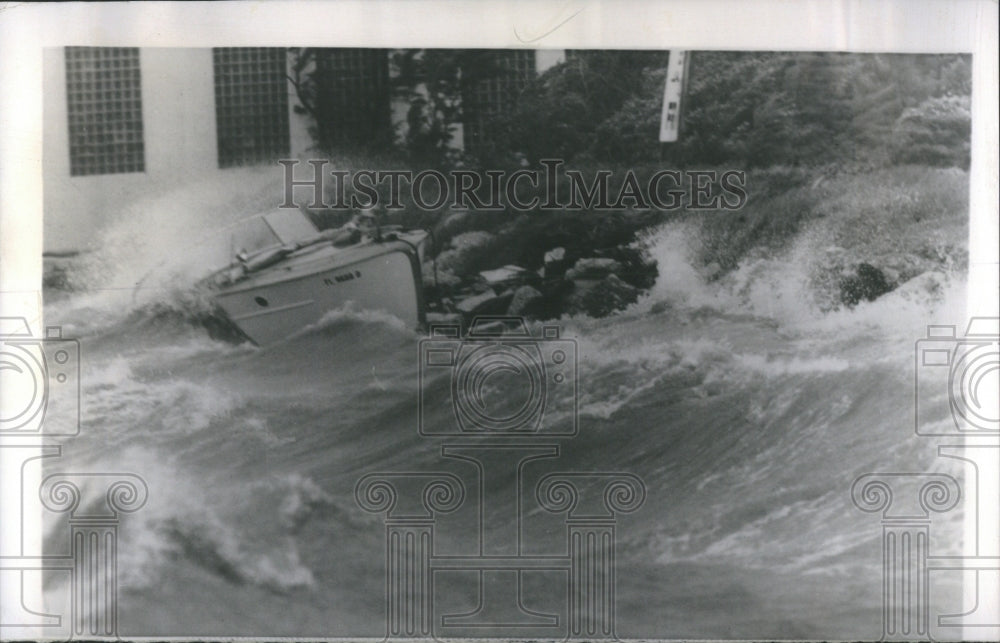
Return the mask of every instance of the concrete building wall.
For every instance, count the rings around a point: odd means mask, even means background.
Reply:
[[[84,249],[92,245],[98,232],[120,205],[152,191],[171,187],[218,170],[217,165],[212,54],[211,49],[177,49],[153,48],[140,50],[143,132],[145,172],[71,176],[64,49],[46,49],[43,62],[44,80],[43,118],[44,246],[46,251]]]
[[[45,51],[43,61],[43,134],[44,248],[46,252],[94,249],[101,231],[121,210],[123,205],[143,197],[170,190],[193,181],[204,181],[231,171],[218,168],[213,57],[211,48],[144,48],[139,51],[145,171],[141,172],[71,176],[70,169],[69,134],[64,48],[52,48]],[[297,100],[293,86],[288,83],[289,144],[292,157],[305,159],[314,156],[309,117],[294,113]],[[561,49],[536,52],[536,68],[539,73],[564,59]],[[394,101],[390,107],[394,127],[405,123],[407,105]],[[459,124],[453,143],[459,149],[463,144],[463,129]]]

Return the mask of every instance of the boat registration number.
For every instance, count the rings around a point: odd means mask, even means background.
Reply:
[[[355,271],[334,275],[333,278],[324,278],[323,281],[324,285],[331,286],[360,278],[362,275],[360,271],[356,270]]]

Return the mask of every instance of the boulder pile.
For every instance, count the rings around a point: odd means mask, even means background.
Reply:
[[[570,257],[564,247],[553,248],[544,253],[540,268],[532,270],[515,265],[506,265],[498,268],[468,272],[471,255],[490,241],[484,237],[459,235],[457,244],[442,252],[435,262],[428,261],[424,268],[424,282],[427,287],[431,321],[455,322],[485,315],[521,316],[532,319],[554,319],[567,315],[607,316],[632,304],[655,277],[655,265],[651,264],[634,248],[618,247],[598,253],[604,256]]]

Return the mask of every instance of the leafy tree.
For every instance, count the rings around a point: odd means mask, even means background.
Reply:
[[[893,129],[892,150],[893,160],[899,163],[916,163],[934,166],[956,166],[968,169],[970,158],[970,102],[967,96],[943,96],[927,99],[917,107],[907,108],[897,120]]]
[[[555,157],[570,160],[581,155],[591,155],[600,126],[618,112],[626,102],[635,97],[649,99],[647,69],[665,67],[667,52],[627,51],[583,51],[569,53],[567,61],[548,70],[525,88],[515,108],[507,118],[508,144],[510,150],[522,153],[530,163],[537,163],[538,159]],[[662,84],[658,92],[662,97]]]
[[[453,142],[456,129],[463,119],[463,98],[476,83],[496,73],[497,69],[487,50],[419,49],[393,51],[392,60],[394,73],[392,83],[394,97],[403,101],[408,105],[402,144],[414,162],[423,166],[440,166],[455,163],[457,154]]]
[[[911,55],[772,52],[695,52],[691,55],[679,142],[662,147],[657,140],[667,51],[569,51],[567,60],[529,81],[519,92],[512,110],[491,122],[490,145],[477,149],[480,159],[454,149],[457,126],[464,121],[477,85],[501,72],[490,50],[411,49],[391,51],[386,93],[380,104],[388,104],[388,96],[405,105],[405,123],[393,142],[415,166],[438,167],[460,162],[501,167],[555,157],[579,164],[666,162],[680,167],[715,166],[732,162],[746,167],[878,165],[895,162],[968,163],[968,110],[957,100],[971,91],[971,57],[963,55]],[[335,112],[346,109],[329,89],[337,80],[322,63],[325,49],[293,50],[292,76],[302,111],[313,116],[316,146],[328,151],[344,146]],[[389,139],[368,136],[374,146],[390,146]]]
[[[329,154],[340,153],[368,152],[385,149],[391,144],[387,52],[379,49],[359,49],[302,48],[290,50],[290,71],[289,78],[299,99],[294,111],[311,117],[310,135],[318,149]]]

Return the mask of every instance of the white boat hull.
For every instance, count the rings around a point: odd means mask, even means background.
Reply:
[[[216,292],[215,299],[230,319],[246,336],[259,345],[273,344],[320,320],[326,313],[349,305],[359,310],[381,311],[397,317],[410,327],[415,328],[423,322],[423,300],[419,257],[415,246],[424,240],[422,232],[420,237],[408,243],[401,241],[374,243],[348,249],[324,248],[302,257],[293,257]]]

